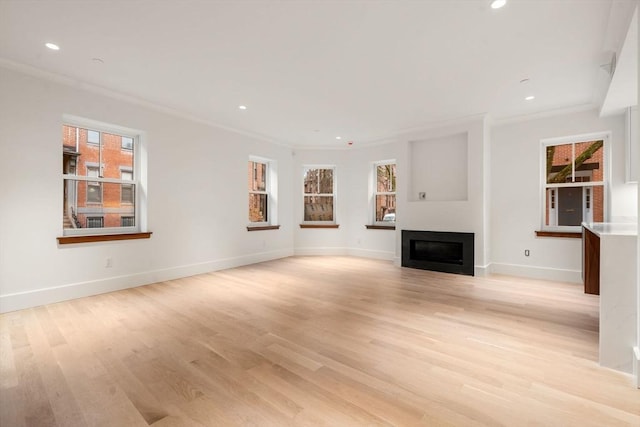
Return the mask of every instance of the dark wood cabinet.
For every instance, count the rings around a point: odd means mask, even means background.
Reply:
[[[588,294],[600,295],[600,237],[589,230],[583,227],[583,270],[584,292]]]

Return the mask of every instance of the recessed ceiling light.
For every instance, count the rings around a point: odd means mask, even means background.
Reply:
[[[240,105],[238,108],[242,110],[246,110],[248,108],[244,105]]]
[[[58,45],[49,42],[45,44],[46,47],[52,50],[60,50],[60,47]]]
[[[491,8],[496,9],[502,8],[506,3],[506,0],[493,0],[491,3]]]
[[[339,140],[341,139],[341,136],[336,136],[336,139]]]
[[[535,96],[531,95],[526,97],[525,96],[525,100],[529,101],[535,99]]]

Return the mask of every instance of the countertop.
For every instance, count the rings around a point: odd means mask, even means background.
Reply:
[[[638,236],[638,223],[582,223],[583,226],[591,231],[600,237],[605,236]]]

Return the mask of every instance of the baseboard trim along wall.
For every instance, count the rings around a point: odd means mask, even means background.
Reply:
[[[530,266],[499,263],[491,263],[489,269],[492,274],[498,274],[536,279],[575,283],[582,283],[581,271],[579,270],[555,269],[551,268]]]
[[[4,313],[73,299],[95,295],[170,280],[236,267],[292,256],[293,249],[259,253],[244,256],[228,258],[201,263],[156,270],[77,283],[0,296],[0,313]]]

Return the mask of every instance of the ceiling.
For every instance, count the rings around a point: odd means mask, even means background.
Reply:
[[[635,0],[510,0],[503,9],[492,10],[488,0],[363,1],[230,1],[128,0],[58,1],[0,0],[0,65],[44,71],[141,100],[196,119],[291,146],[328,147],[373,143],[406,132],[487,113],[497,121],[549,111],[601,105],[608,76],[600,66],[608,61],[617,40],[624,38]],[[60,51],[52,51],[43,46],[47,41],[60,45]],[[526,95],[535,95],[535,100],[525,101]]]

